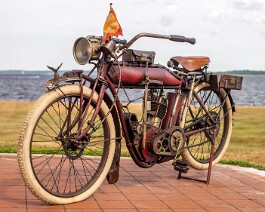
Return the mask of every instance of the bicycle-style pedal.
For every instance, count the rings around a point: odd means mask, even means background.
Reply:
[[[187,163],[184,161],[177,160],[173,161],[172,165],[174,166],[174,170],[178,171],[182,173],[187,173],[189,169],[189,167]]]

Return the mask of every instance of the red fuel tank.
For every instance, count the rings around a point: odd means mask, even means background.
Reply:
[[[110,69],[108,73],[109,78],[110,78],[113,83],[118,83],[120,71],[121,69],[121,81],[123,85],[143,85],[145,80],[146,68],[146,67],[128,65],[120,65],[120,70],[119,69],[118,65],[114,64]],[[161,65],[152,65],[148,67],[148,75],[150,80],[157,80],[163,82],[163,86],[180,86],[185,82],[179,76],[173,73],[168,69],[165,67]]]

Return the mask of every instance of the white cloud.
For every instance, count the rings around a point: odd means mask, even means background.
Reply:
[[[172,14],[175,14],[179,9],[179,7],[177,5],[173,4],[169,4],[167,7],[167,11]]]
[[[215,35],[221,34],[219,33],[221,32],[220,29],[212,29],[210,32],[210,34],[214,36]]]
[[[263,30],[263,32],[262,30],[260,34],[263,36],[265,36],[265,30]]]
[[[241,10],[254,10],[254,11],[258,10],[262,10],[264,6],[264,2],[259,1],[255,0],[238,0],[233,3],[234,8]]]
[[[256,23],[259,24],[265,24],[265,14],[261,14],[263,15],[259,15],[257,18],[256,16]]]
[[[170,26],[172,25],[174,20],[176,17],[176,13],[179,9],[179,7],[175,4],[168,4],[166,7],[165,11],[164,9],[164,15],[162,15],[160,19],[160,23],[164,26]]]
[[[161,17],[161,22],[160,23],[164,26],[170,26],[173,22],[172,17],[168,15],[165,15]]]
[[[241,12],[243,11],[238,9],[239,7],[236,8],[229,5],[228,4],[225,8],[213,10],[210,14],[206,16],[206,19],[210,20],[216,23],[235,24],[260,24],[265,23],[265,15],[262,10],[257,10],[251,9],[249,8],[254,8],[254,6],[245,7],[250,9],[243,12]]]
[[[207,19],[211,20],[217,23],[221,23],[229,21],[232,19],[233,19],[233,14],[231,10],[232,9],[217,9],[213,11],[207,16]]]
[[[265,21],[264,4],[257,4],[262,1],[225,0],[219,1],[205,0],[201,1],[195,0],[167,0],[163,1],[151,0],[131,0],[123,1],[113,0],[113,6],[124,32],[124,39],[130,39],[136,34],[142,32],[149,32],[165,34],[177,34],[189,37],[196,37],[197,41],[196,45],[181,43],[173,43],[169,41],[149,39],[145,38],[134,44],[133,49],[156,50],[156,61],[165,64],[172,55],[208,55],[212,58],[211,69],[218,70],[247,68],[252,69],[265,69],[264,53],[265,43],[264,39],[265,33],[264,25]],[[109,10],[109,3],[104,1],[80,0],[48,0],[44,1],[28,0],[1,0],[0,25],[1,29],[0,38],[0,69],[44,69],[46,64],[56,65],[62,61],[64,62],[64,69],[81,68],[86,68],[86,66],[78,67],[72,56],[72,45],[76,38],[90,34],[101,35],[104,22]],[[240,63],[235,64],[234,57],[240,58]],[[251,57],[253,67],[249,67],[246,61],[250,61]],[[254,52],[256,57],[252,58],[250,52]]]

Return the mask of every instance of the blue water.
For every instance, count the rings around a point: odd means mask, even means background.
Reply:
[[[233,99],[237,106],[238,105],[258,106],[265,106],[265,75],[242,75],[243,77],[243,81],[242,90],[238,91],[239,90],[232,90],[231,92]]]
[[[46,88],[41,86],[44,82],[52,78],[52,73],[49,71],[24,71],[26,72],[18,71],[0,71],[0,101],[34,101],[45,92],[46,92]],[[261,106],[265,106],[265,94],[264,90],[265,86],[265,75],[244,75],[243,84],[243,89],[240,91],[232,90],[232,94],[234,101],[236,105]],[[136,92],[133,90],[128,90],[128,95],[132,98],[136,98],[136,94],[142,95],[138,91]],[[125,95],[121,93],[120,98],[124,101],[126,100]]]

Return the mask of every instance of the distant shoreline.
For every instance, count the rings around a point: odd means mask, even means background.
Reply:
[[[217,72],[213,72],[215,75],[215,73],[218,74],[226,74],[241,75],[265,75],[265,71],[259,71],[243,70],[234,70],[236,71],[231,71]]]
[[[0,98],[0,104],[11,104],[9,103],[14,104],[32,104],[36,101],[21,101],[9,100],[11,101],[7,100],[1,100]],[[248,105],[235,105],[236,108],[245,108],[243,109],[252,108],[256,108],[256,109],[260,108],[264,108],[265,106],[254,106],[250,105],[252,106]],[[129,104],[132,106],[138,107],[140,108],[136,108],[140,110],[141,108],[139,107],[142,107],[142,103],[133,103]]]
[[[37,73],[41,75],[52,75],[52,72],[48,70],[0,70],[0,75],[11,75],[15,74],[14,75],[18,74],[22,75],[27,74]],[[254,70],[237,70],[223,71],[219,71],[213,72],[209,70],[209,73],[218,74],[223,74],[240,75],[265,75],[265,70],[258,70],[260,71]],[[62,74],[65,72],[70,71],[68,70],[60,70],[59,73]],[[85,69],[84,71],[86,71]]]
[[[0,73],[0,100],[8,100],[21,101],[31,101],[35,100],[47,90],[41,86],[44,82],[54,77],[52,71],[15,71],[5,71]],[[261,106],[265,106],[265,93],[261,88],[265,87],[265,74],[259,75],[262,72],[255,72],[250,71],[246,72],[223,72],[220,74],[226,75],[228,74],[238,76],[243,76],[243,83],[241,92],[233,89],[231,93],[235,103],[238,105]],[[132,101],[138,99],[137,102],[141,102],[140,98],[143,90],[136,92],[132,89],[127,89],[126,92],[129,96]],[[124,91],[120,91],[119,97],[121,101],[128,101]],[[63,71],[58,74],[62,75]],[[214,74],[219,74],[215,72]],[[91,77],[95,77],[94,75]]]

